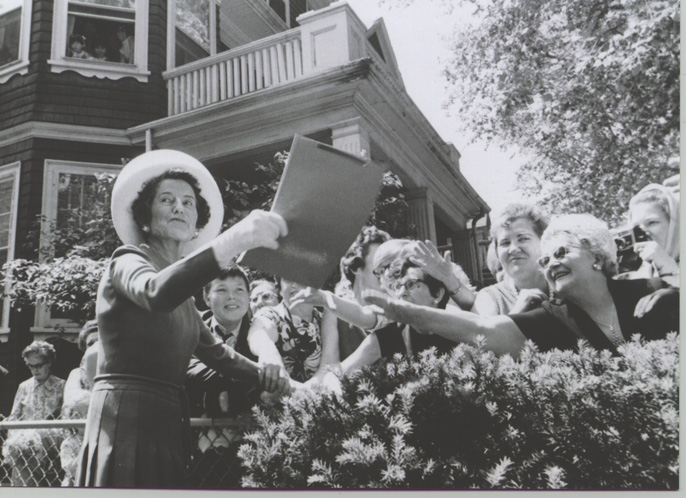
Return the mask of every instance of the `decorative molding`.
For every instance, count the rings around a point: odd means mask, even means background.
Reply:
[[[51,68],[51,72],[57,73],[61,73],[65,71],[74,71],[86,77],[95,77],[103,79],[117,80],[128,77],[134,78],[140,82],[144,83],[148,82],[149,71],[140,71],[135,66],[110,62],[90,61],[65,58],[61,60],[47,60]]]
[[[15,63],[9,64],[1,69],[0,70],[0,84],[4,83],[16,74],[23,75],[28,73],[29,63],[22,61],[16,61]]]
[[[128,146],[133,145],[127,136],[125,130],[108,128],[102,128],[87,126],[32,121],[18,125],[9,129],[0,131],[0,148],[25,140],[38,138],[103,144]]]

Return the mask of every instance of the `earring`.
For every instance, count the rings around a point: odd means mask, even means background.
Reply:
[[[142,231],[146,233],[148,233],[150,231],[150,227],[147,225],[143,225],[142,227]]]
[[[595,262],[592,266],[594,270],[600,271],[602,268],[600,264],[596,263]]]
[[[197,230],[194,232],[193,239],[196,239],[198,237],[199,233],[199,231]]]

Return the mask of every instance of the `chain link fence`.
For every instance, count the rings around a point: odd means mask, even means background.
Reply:
[[[7,421],[0,415],[0,486],[33,486],[50,487],[73,486],[85,420]],[[236,489],[241,487],[242,469],[237,453],[244,433],[250,426],[249,415],[233,418],[212,419],[208,418],[191,418],[192,453],[188,472],[189,487],[203,489]]]

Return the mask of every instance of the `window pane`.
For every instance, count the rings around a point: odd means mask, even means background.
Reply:
[[[134,52],[135,12],[131,10],[122,10],[122,8],[135,8],[135,0],[87,0],[89,1],[70,2],[67,29],[67,38],[65,50],[66,57],[78,59],[130,64],[134,64]]]
[[[58,195],[55,228],[64,235],[61,239],[65,239],[67,235],[73,235],[81,229],[85,229],[88,222],[94,216],[91,208],[97,205],[96,201],[97,191],[96,185],[97,181],[94,174],[81,174],[60,173],[58,181]],[[64,256],[70,247],[62,247],[58,244],[55,248],[55,256]]]
[[[177,36],[176,49],[178,53],[180,51],[186,55],[181,56],[185,63],[204,57],[210,54],[210,14],[209,10],[210,6],[210,0],[177,0],[176,7],[176,26],[185,36]]]
[[[19,57],[20,33],[21,15],[23,0],[0,0],[0,66],[16,61]]]
[[[75,3],[93,4],[112,7],[131,8],[131,9],[135,8],[135,0],[77,0],[69,3]]]

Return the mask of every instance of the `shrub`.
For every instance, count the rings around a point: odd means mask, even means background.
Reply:
[[[438,358],[433,351],[423,353],[415,363],[398,357],[385,365],[364,369],[342,379],[342,394],[336,395],[329,392],[299,393],[286,400],[282,407],[256,411],[257,430],[249,435],[238,453],[247,469],[242,484],[247,487],[301,489],[305,488],[508,489],[678,489],[678,335],[672,334],[666,340],[643,343],[638,337],[621,348],[621,356],[615,357],[582,344],[580,354],[556,351],[541,353],[529,342],[519,361],[485,352],[481,342],[475,346],[460,345],[450,354]]]

